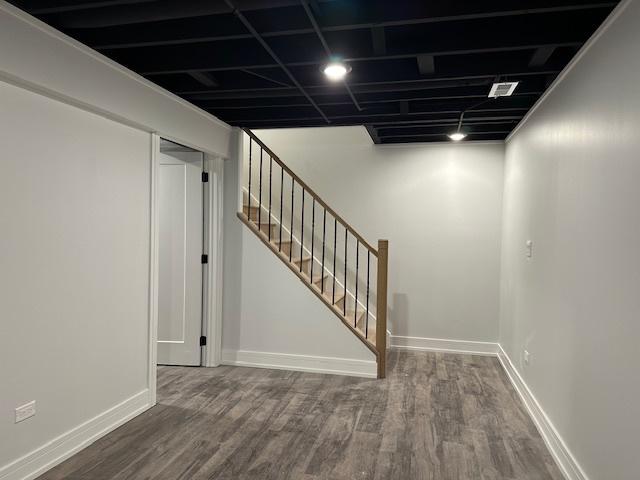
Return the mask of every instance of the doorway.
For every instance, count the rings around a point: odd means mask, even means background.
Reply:
[[[204,317],[204,290],[207,262],[204,245],[205,232],[207,228],[207,219],[204,214],[206,198],[204,184],[206,178],[204,153],[161,138],[158,162],[158,302],[157,363],[163,365],[203,366],[203,348],[206,344]]]

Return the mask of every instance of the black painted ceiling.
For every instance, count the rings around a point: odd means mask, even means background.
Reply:
[[[60,30],[233,125],[255,128],[336,125],[365,125],[376,142],[387,143],[442,141],[456,128],[461,112],[465,111],[463,129],[471,140],[503,140],[618,2],[602,0],[154,0],[12,0],[14,4]],[[345,83],[331,84],[320,71],[330,55],[341,58],[353,68]],[[520,82],[513,96],[484,102],[495,80]]]

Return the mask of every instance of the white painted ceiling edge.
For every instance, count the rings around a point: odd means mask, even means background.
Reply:
[[[55,41],[78,51],[82,55],[74,59],[89,57],[93,61],[108,68],[103,72],[113,71],[121,77],[136,83],[143,91],[157,95],[158,99],[165,101],[165,110],[173,105],[184,113],[179,120],[192,119],[191,128],[198,118],[204,121],[202,127],[189,129],[178,132],[159,124],[153,114],[145,119],[143,114],[138,118],[111,103],[101,105],[96,101],[79,98],[73,90],[65,92],[60,83],[56,85],[62,78],[58,75],[50,75],[45,80],[29,73],[35,73],[34,65],[38,63],[35,52],[30,58],[29,45],[20,44],[16,47],[19,38],[6,43],[8,55],[0,55],[0,80],[35,92],[144,131],[155,133],[174,141],[214,155],[229,157],[229,139],[232,127],[216,117],[170,92],[94,50],[48,25],[5,1],[0,0],[0,21],[10,22],[16,20],[50,37]],[[99,89],[102,85],[93,86],[88,80],[83,91],[86,97],[91,97],[91,88]],[[141,105],[148,106],[149,110],[162,108],[155,101],[145,105],[140,101]],[[9,54],[18,50],[25,53],[22,59]],[[95,74],[94,69],[87,69],[82,66],[88,74]],[[219,134],[212,135],[211,130]],[[3,49],[0,43],[0,54]]]
[[[629,5],[634,0],[624,0],[619,3],[578,52],[556,78],[548,88],[511,132],[503,142],[508,143],[514,136],[525,124],[541,105],[581,60],[586,53],[592,48],[599,39],[611,26]]]

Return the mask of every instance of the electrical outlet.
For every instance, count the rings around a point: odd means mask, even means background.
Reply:
[[[533,241],[531,240],[527,240],[526,243],[526,257],[530,259],[531,258],[532,258]]]
[[[529,365],[530,361],[530,353],[526,350],[524,350],[523,355],[523,360],[525,364],[525,365]]]
[[[35,415],[36,413],[36,404],[35,400],[28,403],[18,407],[15,410],[15,423],[18,423],[27,419]]]

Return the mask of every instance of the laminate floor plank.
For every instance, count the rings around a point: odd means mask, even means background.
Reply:
[[[227,366],[216,368],[158,367],[158,405],[100,439],[39,478],[41,480],[369,480],[559,480],[563,478],[496,357],[439,353],[390,351],[387,364],[388,376],[384,380]]]

